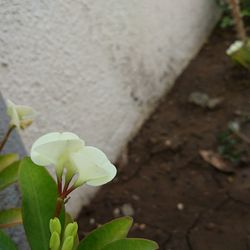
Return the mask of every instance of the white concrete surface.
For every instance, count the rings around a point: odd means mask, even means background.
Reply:
[[[155,1],[149,0],[55,0],[51,1],[41,0],[0,0],[0,88],[4,96],[11,99],[16,103],[32,105],[39,113],[36,122],[23,136],[24,141],[28,149],[34,140],[42,134],[52,131],[72,131],[84,138],[89,145],[95,145],[105,151],[114,162],[125,144],[138,129],[160,98],[171,86],[176,78],[199,49],[213,26],[218,15],[215,4],[213,0],[159,0]],[[76,215],[82,203],[87,201],[94,191],[92,189],[86,193],[80,190],[72,196],[70,210]],[[81,197],[81,203],[77,202],[77,197]]]

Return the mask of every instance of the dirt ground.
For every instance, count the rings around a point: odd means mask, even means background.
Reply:
[[[225,55],[225,50],[234,39],[232,32],[216,29],[208,42],[179,78],[171,92],[165,96],[154,113],[144,125],[128,147],[128,160],[126,164],[120,164],[117,178],[111,183],[104,186],[89,206],[83,208],[78,220],[81,233],[81,237],[98,225],[125,214],[133,215],[135,224],[130,233],[129,237],[142,237],[152,239],[158,242],[161,250],[244,250],[250,249],[250,169],[249,158],[250,118],[250,73],[245,70],[235,66]],[[203,92],[214,98],[223,98],[222,102],[213,109],[205,108],[189,102],[189,95],[194,92]],[[242,126],[241,132],[247,137],[243,140],[227,129],[229,121],[238,121]],[[200,150],[209,150],[213,152],[214,156],[212,164],[202,158],[200,154]],[[216,153],[223,155],[223,161]]]

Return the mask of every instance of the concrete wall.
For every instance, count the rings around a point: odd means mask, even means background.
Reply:
[[[149,0],[55,0],[51,1],[39,0],[0,0],[0,88],[3,95],[17,103],[30,105],[38,111],[39,115],[34,125],[22,135],[28,150],[34,140],[42,134],[53,131],[71,131],[76,133],[86,140],[87,144],[97,146],[106,152],[114,161],[126,143],[137,130],[153,108],[159,99],[171,86],[176,78],[199,49],[213,26],[218,16],[214,0],[159,0],[155,1]],[[86,203],[93,193],[93,189],[86,192],[77,191],[71,199],[71,210],[75,214],[79,211],[81,204],[74,204],[78,196]]]

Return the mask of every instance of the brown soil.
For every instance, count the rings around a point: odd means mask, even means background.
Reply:
[[[250,105],[250,73],[234,65],[225,54],[225,50],[234,39],[233,32],[216,30],[209,41],[180,77],[171,92],[162,101],[154,113],[128,147],[128,162],[122,166],[118,166],[118,177],[111,183],[106,185],[102,188],[89,206],[83,208],[78,220],[81,232],[88,232],[100,224],[107,222],[122,213],[121,207],[125,204],[132,205],[135,224],[130,233],[129,237],[142,237],[152,239],[158,242],[161,250],[241,250],[250,249],[250,187],[249,144],[239,141],[229,155],[233,155],[235,150],[243,150],[236,160],[227,162],[233,169],[233,173],[226,173],[217,169],[202,159],[199,150],[212,150],[217,153],[219,145],[217,136],[227,129],[228,122],[236,119],[244,122],[243,133],[250,137],[249,129]],[[190,94],[198,91],[203,92],[213,97],[222,97],[225,101],[213,111],[187,102]]]

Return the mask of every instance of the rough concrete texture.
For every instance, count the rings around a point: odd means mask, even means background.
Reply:
[[[35,139],[45,133],[53,131],[71,131],[76,133],[86,140],[87,144],[97,146],[106,152],[110,158],[114,161],[126,143],[137,130],[166,90],[170,88],[174,80],[201,46],[216,21],[218,14],[214,0],[185,0],[173,1],[159,0],[155,1],[149,0],[140,1],[132,0],[94,0],[56,0],[52,1],[36,0],[0,0],[0,87],[5,97],[12,99],[15,103],[30,104],[39,112],[36,122],[23,136],[27,149]],[[79,190],[75,192],[71,200],[70,210],[76,215],[83,202],[87,202],[95,190],[88,188],[86,192]],[[80,196],[81,202],[76,201]]]
[[[0,210],[16,207],[20,207],[21,202],[20,195],[17,185],[13,185],[5,189],[0,192]],[[4,148],[2,153],[19,153],[23,157],[26,153],[20,137],[14,130],[11,135],[9,139]],[[20,250],[28,249],[27,243],[25,239],[25,235],[22,226],[17,226],[6,231],[12,238],[17,244]],[[0,123],[0,137],[2,139],[8,128],[8,122],[9,124],[8,118],[6,115],[6,108],[2,97],[0,93],[0,118],[1,116]]]

